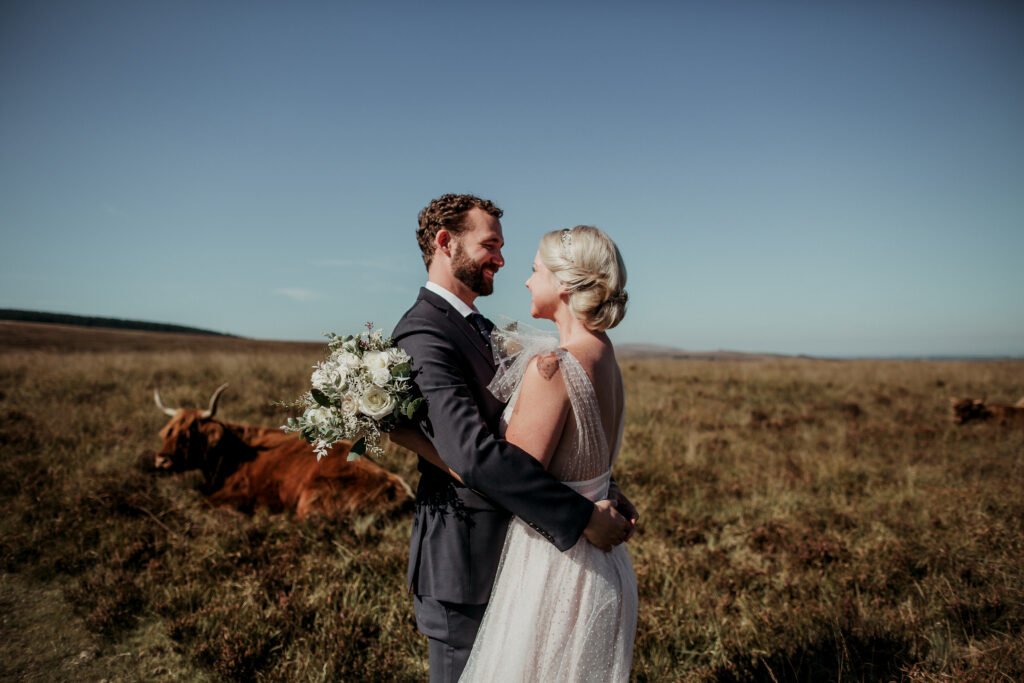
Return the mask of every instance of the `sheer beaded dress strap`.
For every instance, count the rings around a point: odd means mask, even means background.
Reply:
[[[577,359],[566,349],[559,348],[556,352],[560,361],[559,365],[565,382],[578,434],[577,451],[571,463],[567,463],[566,480],[583,480],[598,476],[607,471],[611,467],[609,447],[605,430],[602,423],[600,409],[595,389],[589,377]]]

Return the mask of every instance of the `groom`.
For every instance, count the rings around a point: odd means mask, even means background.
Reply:
[[[511,515],[521,518],[562,551],[572,548],[582,536],[606,550],[629,537],[633,523],[618,513],[610,500],[594,503],[557,481],[530,455],[496,436],[504,405],[485,389],[496,371],[488,337],[494,325],[473,307],[477,297],[492,294],[495,274],[503,265],[502,211],[490,201],[470,195],[445,194],[420,211],[417,238],[428,273],[428,282],[392,333],[396,344],[412,356],[415,381],[427,401],[427,415],[419,427],[446,463],[466,484],[461,483],[420,457],[418,466],[420,475],[408,570],[418,629],[429,638],[431,681],[457,681],[465,665],[488,601]],[[622,497],[622,509],[635,521],[635,509]]]

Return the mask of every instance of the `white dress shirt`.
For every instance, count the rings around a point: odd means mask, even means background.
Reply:
[[[478,311],[468,305],[462,300],[454,294],[442,286],[431,281],[427,281],[425,288],[440,296],[448,302],[458,313],[464,317],[468,317],[471,313],[478,313]]]

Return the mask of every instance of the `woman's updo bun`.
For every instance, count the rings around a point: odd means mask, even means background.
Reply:
[[[570,294],[568,304],[575,317],[592,331],[603,331],[615,327],[624,317],[629,296],[625,290],[627,273],[620,253],[614,242],[601,230],[592,226],[577,226],[570,229],[551,231],[542,237],[539,248],[540,258],[545,265],[565,287]]]

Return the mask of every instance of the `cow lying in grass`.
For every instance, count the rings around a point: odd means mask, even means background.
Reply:
[[[955,399],[950,399],[953,422],[963,424],[973,421],[996,420],[1000,425],[1013,424],[1024,426],[1024,397],[1014,405],[998,403],[987,403],[981,399]]]
[[[258,507],[265,507],[274,512],[292,511],[301,519],[313,514],[339,518],[353,513],[389,512],[412,505],[413,493],[404,480],[367,459],[347,460],[348,447],[338,443],[327,457],[318,462],[311,446],[296,435],[277,429],[236,424],[215,419],[219,397],[227,385],[222,385],[212,396],[208,409],[168,408],[163,404],[158,391],[154,390],[155,404],[172,419],[159,431],[164,443],[160,451],[144,458],[144,465],[157,471],[176,472],[199,470],[204,474],[204,492],[213,504],[230,506],[249,512]]]

